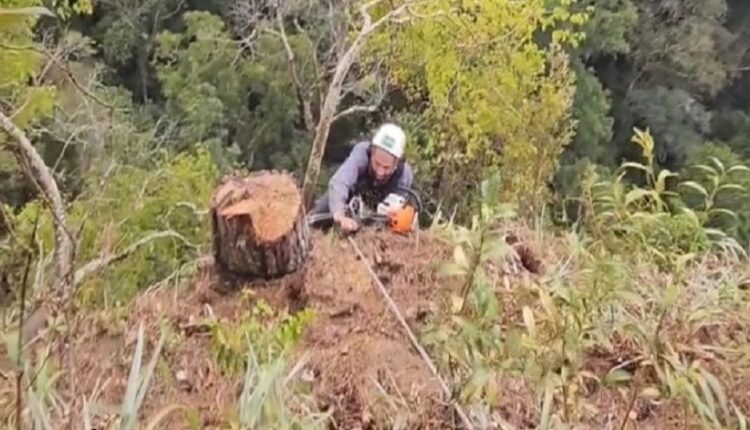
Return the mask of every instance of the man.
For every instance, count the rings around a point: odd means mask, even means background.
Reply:
[[[413,172],[411,166],[403,160],[406,137],[401,127],[391,123],[386,123],[379,128],[371,141],[364,141],[357,144],[344,162],[335,173],[329,183],[328,191],[316,201],[311,213],[331,212],[334,221],[346,232],[356,231],[359,227],[358,222],[347,215],[346,210],[349,200],[355,195],[360,195],[366,205],[374,207],[388,195],[398,187],[411,188],[413,180]]]

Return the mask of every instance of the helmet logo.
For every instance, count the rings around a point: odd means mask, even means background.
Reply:
[[[388,148],[393,148],[395,141],[391,136],[385,135],[387,136],[383,136],[381,143],[383,145],[387,147]]]

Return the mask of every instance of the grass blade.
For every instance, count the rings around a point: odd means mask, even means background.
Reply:
[[[122,404],[121,413],[121,421],[120,430],[126,430],[133,429],[135,424],[135,406],[139,385],[141,369],[141,364],[143,352],[144,331],[143,324],[140,324],[137,337],[137,341],[129,375],[128,380],[125,397]]]

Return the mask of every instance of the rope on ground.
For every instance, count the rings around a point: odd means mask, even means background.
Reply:
[[[436,367],[427,353],[418,341],[399,310],[397,306],[371,266],[354,240],[351,235],[347,238],[356,252],[373,279],[380,292],[384,297],[390,309],[405,331],[411,342],[440,384],[445,395],[450,399],[453,397],[450,389],[438,372]],[[474,428],[462,407],[454,400],[450,400],[459,417],[467,430],[473,430]]]

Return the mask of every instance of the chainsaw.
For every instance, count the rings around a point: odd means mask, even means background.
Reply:
[[[414,190],[408,188],[398,187],[395,191],[389,194],[373,209],[364,204],[362,197],[357,195],[350,199],[347,209],[347,215],[353,218],[362,226],[373,226],[388,229],[396,233],[405,234],[418,228],[419,216],[422,212],[422,201]],[[323,213],[308,216],[308,225],[314,228],[326,226],[333,223],[332,213]]]

